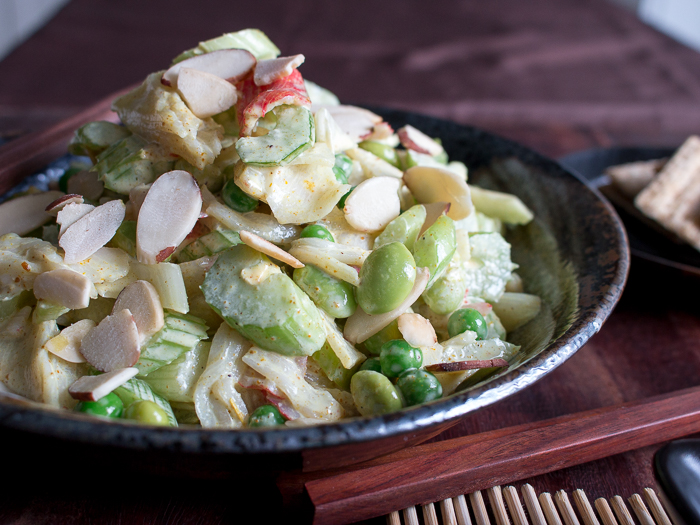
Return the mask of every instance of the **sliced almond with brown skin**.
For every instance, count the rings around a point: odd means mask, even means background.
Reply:
[[[397,131],[398,136],[401,143],[406,149],[410,149],[417,152],[433,156],[443,153],[444,149],[441,145],[418,129],[410,125],[406,125]]]
[[[444,168],[423,166],[414,166],[406,171],[403,176],[403,180],[417,201],[422,204],[427,204],[439,202],[450,202],[450,208],[447,215],[454,220],[460,220],[466,218],[473,210],[470,190],[465,180],[455,173]]]
[[[182,68],[187,68],[194,69],[215,75],[232,83],[235,83],[247,76],[253,69],[256,64],[256,59],[249,51],[242,49],[225,49],[210,52],[202,55],[195,56],[177,63],[170,67],[163,75],[161,81],[164,85],[171,86],[177,85],[179,74]]]
[[[425,204],[423,205],[426,211],[426,218],[423,224],[419,233],[419,237],[431,226],[432,226],[439,217],[445,214],[448,214],[450,207],[450,202],[437,202],[435,203]]]
[[[158,331],[164,326],[164,314],[159,295],[152,284],[143,280],[138,280],[124,288],[117,298],[113,307],[113,312],[117,312],[123,309],[128,309],[132,314],[142,340],[144,340]]]
[[[215,75],[190,68],[181,68],[177,83],[177,88],[183,99],[194,115],[202,119],[207,118],[227,110],[235,104],[237,99],[237,94],[235,86],[229,82]]]
[[[74,202],[75,203],[68,203],[64,205],[57,215],[56,221],[60,226],[59,239],[65,231],[73,224],[96,208],[90,204]]]
[[[475,360],[441,363],[432,365],[425,367],[425,370],[432,372],[454,372],[466,370],[471,370],[496,367],[506,367],[509,365],[507,361],[501,358],[494,358],[496,359],[482,360]]]
[[[69,204],[83,204],[84,200],[82,195],[76,194],[68,194],[60,197],[52,202],[48,204],[45,210],[48,214],[54,217],[57,217],[58,213],[66,206]]]
[[[398,191],[401,184],[399,179],[391,177],[374,177],[364,181],[357,186],[347,198],[343,209],[347,222],[358,231],[369,232],[375,232],[383,229],[400,214],[400,203]]]
[[[140,209],[137,224],[137,257],[140,263],[151,264],[165,261],[192,230],[200,215],[202,204],[201,192],[194,178],[186,171],[176,170],[161,175],[152,185]]]
[[[89,319],[83,319],[63,329],[60,334],[50,339],[44,344],[44,348],[51,353],[66,361],[74,363],[85,363],[85,359],[79,350],[81,345],[82,340],[87,334],[91,330],[96,326],[95,322]]]
[[[301,54],[288,57],[281,57],[273,59],[259,61],[255,67],[254,78],[254,83],[259,86],[263,86],[271,83],[274,81],[288,76],[305,61],[305,57]]]
[[[124,309],[106,317],[92,330],[83,338],[80,349],[81,353],[90,364],[102,372],[109,372],[119,369],[134,366],[140,357],[140,338],[137,326],[131,313],[128,309]]]
[[[389,312],[378,315],[370,315],[365,313],[361,308],[357,308],[354,314],[348,318],[344,328],[344,337],[353,344],[362,342],[377,333],[401,315],[418,299],[425,289],[429,279],[429,272],[427,268],[416,268],[416,278],[412,289],[407,297],[397,308]]]
[[[333,106],[321,106],[326,108],[340,128],[352,138],[356,142],[367,138],[373,131],[375,126],[383,121],[382,117],[368,110],[354,106],[346,105],[337,105]]]
[[[81,195],[87,199],[93,201],[97,201],[102,195],[104,191],[104,183],[100,181],[97,172],[87,171],[82,171],[70,177],[67,183],[67,189],[69,193]]]
[[[45,210],[48,205],[63,195],[63,193],[58,191],[48,191],[48,192],[26,195],[8,200],[0,205],[0,235],[8,233],[15,233],[19,235],[25,235],[50,221],[52,217]]]
[[[403,313],[398,318],[398,329],[406,342],[415,347],[427,346],[431,346],[437,342],[437,337],[434,329],[430,322],[419,314],[411,313]]]
[[[247,245],[273,258],[283,262],[295,268],[303,268],[305,265],[293,256],[270,242],[252,233],[242,230],[239,233],[242,241]]]
[[[125,213],[125,205],[120,199],[103,204],[91,211],[72,224],[68,228],[59,239],[59,246],[65,250],[64,261],[68,264],[73,264],[85,259],[102,247],[112,238],[123,221]]]
[[[151,184],[141,184],[131,189],[129,193],[129,198],[126,207],[126,211],[125,220],[137,221],[138,214],[148,192],[150,190]]]
[[[65,269],[57,269],[39,274],[36,278],[33,285],[33,290],[35,297],[53,303],[58,304],[70,309],[80,309],[89,307],[90,295],[93,288],[93,284],[88,278],[81,274],[71,270]]]
[[[123,368],[106,373],[94,376],[83,376],[72,384],[68,389],[69,394],[75,399],[83,401],[96,401],[113,391],[138,374],[138,368]]]

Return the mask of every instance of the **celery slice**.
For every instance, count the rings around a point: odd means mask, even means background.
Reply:
[[[202,257],[214,255],[219,253],[231,247],[242,243],[238,232],[231,230],[215,230],[201,237],[185,247],[177,256],[178,262],[186,262],[198,259]]]
[[[114,123],[105,121],[96,121],[87,123],[76,130],[68,148],[69,153],[76,155],[85,155],[93,158],[102,152],[114,143],[123,139],[131,135],[130,131],[124,127]]]
[[[263,32],[258,29],[246,29],[236,32],[223,34],[222,36],[202,42],[195,48],[185,51],[172,60],[174,64],[191,57],[222,49],[231,49],[235,48],[248,50],[259,60],[264,60],[279,57],[280,51],[275,45]]]
[[[113,392],[122,400],[125,408],[137,401],[145,400],[154,402],[166,412],[171,426],[177,427],[178,423],[171,406],[165,398],[155,393],[148,383],[138,378],[132,378]]]
[[[151,372],[145,379],[155,392],[164,397],[171,402],[194,403],[194,392],[197,381],[205,368],[211,344],[210,342],[201,342],[192,349],[184,353],[169,364]]]

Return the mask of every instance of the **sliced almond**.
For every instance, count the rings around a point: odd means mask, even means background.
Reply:
[[[92,201],[97,201],[102,195],[104,191],[104,183],[100,180],[97,172],[89,171],[82,171],[70,177],[67,183],[67,188],[69,193],[82,195],[85,198]]]
[[[215,51],[189,58],[171,66],[163,75],[161,81],[164,85],[173,86],[178,83],[178,77],[182,68],[187,68],[194,69],[215,75],[230,82],[235,83],[242,79],[250,73],[256,64],[256,59],[249,51],[242,49],[225,49]]]
[[[418,299],[425,289],[429,279],[429,272],[427,268],[416,268],[416,277],[413,288],[409,294],[399,307],[389,312],[378,315],[370,315],[365,313],[361,308],[357,308],[354,314],[348,318],[344,328],[344,337],[353,344],[360,343],[377,333],[405,312]]]
[[[32,194],[14,198],[6,201],[0,205],[0,236],[9,233],[15,233],[19,235],[25,235],[50,221],[52,217],[45,210],[48,205],[63,195],[63,193],[58,191],[49,191],[47,192]]]
[[[48,214],[54,217],[57,217],[58,213],[66,206],[69,204],[82,204],[84,201],[83,196],[78,194],[68,194],[60,197],[49,204],[45,209]]]
[[[365,140],[371,140],[375,141],[388,139],[390,137],[394,134],[394,131],[390,124],[386,122],[381,122],[373,127],[371,134],[366,137]]]
[[[443,152],[444,148],[438,143],[430,137],[425,134],[421,131],[410,125],[407,125],[398,130],[397,134],[401,143],[406,149],[410,149],[417,152],[433,156],[437,155]]]
[[[106,317],[92,330],[83,338],[80,349],[81,353],[90,364],[99,370],[105,372],[110,372],[118,369],[131,367],[137,362],[140,356],[140,339],[137,326],[130,311],[125,309]]]
[[[156,289],[151,283],[143,280],[138,280],[124,288],[117,298],[112,311],[117,312],[127,308],[132,314],[142,340],[144,340],[158,331],[164,326],[164,314],[160,299]]]
[[[34,294],[37,299],[42,299],[55,304],[58,304],[70,309],[80,309],[89,307],[90,296],[93,289],[93,284],[88,278],[81,274],[71,270],[65,269],[57,269],[39,274],[34,281],[33,288]]]
[[[175,170],[162,175],[154,182],[145,198],[138,215],[137,228],[137,257],[140,263],[153,264],[164,261],[186,237],[193,228],[199,217],[202,206],[201,192],[194,178],[187,171]]]
[[[266,240],[252,233],[242,230],[239,233],[242,241],[247,245],[273,258],[283,262],[295,268],[302,268],[306,265],[287,252]]]
[[[152,184],[141,184],[131,189],[129,193],[129,198],[126,207],[126,211],[125,220],[137,221],[138,214],[145,198]]]
[[[455,173],[444,168],[421,166],[414,166],[406,171],[403,176],[404,182],[418,202],[422,204],[427,204],[439,202],[450,202],[450,208],[447,215],[454,220],[460,220],[466,218],[471,212],[473,208],[470,190],[465,180]]]
[[[499,358],[494,359],[461,361],[441,363],[428,366],[425,367],[426,370],[432,372],[454,372],[466,370],[471,370],[496,367],[505,367],[509,366],[508,362],[505,359]]]
[[[50,339],[44,344],[44,348],[49,352],[68,362],[75,363],[84,363],[86,361],[79,349],[83,338],[96,326],[95,322],[89,319],[83,319],[63,329],[60,334]]]
[[[183,99],[194,115],[202,119],[207,118],[227,110],[235,104],[237,99],[237,93],[234,85],[215,75],[190,68],[181,68],[177,83],[177,88]]]
[[[435,202],[437,203],[423,204],[426,211],[426,218],[423,224],[419,233],[419,236],[423,234],[429,227],[433,225],[438,218],[443,215],[448,213],[450,209],[450,202]]]
[[[398,191],[401,184],[398,179],[391,177],[375,177],[364,181],[357,186],[347,198],[343,209],[347,222],[358,231],[375,232],[382,230],[394,219],[400,214],[400,203]]]
[[[69,265],[84,260],[106,244],[114,235],[124,219],[125,211],[125,205],[120,199],[103,204],[91,211],[69,226],[59,240],[59,244],[65,251],[64,261]]]
[[[383,118],[368,110],[354,106],[346,105],[336,105],[332,106],[324,106],[329,112],[340,128],[346,133],[356,142],[364,139],[371,134],[375,126],[382,122]]]
[[[96,401],[113,391],[138,374],[138,368],[123,368],[106,373],[94,376],[83,376],[72,384],[68,390],[69,394],[75,399],[83,401]]]
[[[62,236],[69,227],[90,212],[95,209],[94,205],[76,202],[64,204],[58,212],[56,221],[60,225],[59,238]]]
[[[259,61],[255,67],[254,78],[254,83],[259,86],[263,86],[271,83],[274,81],[288,76],[305,61],[305,57],[301,54],[288,57],[281,57],[273,59]]]
[[[430,346],[434,345],[437,341],[436,333],[430,321],[418,314],[412,313],[403,313],[398,318],[398,329],[406,342],[413,346],[419,347]]]

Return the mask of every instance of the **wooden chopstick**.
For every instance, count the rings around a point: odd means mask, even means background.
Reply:
[[[306,491],[315,508],[314,523],[342,523],[350,514],[355,521],[383,515],[400,508],[437,501],[507,483],[680,437],[700,431],[700,386],[652,398],[560,417],[552,420],[422,445],[384,457],[359,467],[343,469],[305,482]]]

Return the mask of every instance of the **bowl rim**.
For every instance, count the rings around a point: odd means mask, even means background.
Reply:
[[[0,395],[0,427],[86,444],[134,450],[156,449],[179,452],[221,454],[284,454],[301,452],[305,450],[360,443],[396,436],[452,421],[499,401],[531,385],[562,364],[598,332],[620,298],[629,272],[630,254],[626,231],[614,208],[597,189],[587,184],[583,177],[563,167],[555,161],[513,141],[475,127],[413,112],[381,107],[364,106],[382,115],[431,121],[437,125],[457,127],[472,134],[495,139],[506,145],[515,157],[536,162],[575,180],[603,207],[612,225],[613,244],[618,250],[618,259],[614,274],[596,305],[583,312],[558,338],[533,357],[511,370],[469,390],[435,401],[382,416],[349,418],[341,421],[314,426],[273,429],[204,429],[200,427],[157,427],[131,423],[126,420],[105,421],[16,397]]]

